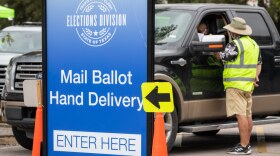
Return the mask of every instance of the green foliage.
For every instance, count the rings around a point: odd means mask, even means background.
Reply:
[[[235,4],[239,4],[246,5],[247,0],[168,0],[168,3],[220,3]],[[280,31],[280,0],[270,0],[270,6],[267,8],[266,8],[273,20],[275,24],[278,29],[279,33]],[[261,7],[265,7],[263,0],[259,0],[259,6]]]
[[[35,22],[42,21],[42,16],[41,12],[42,6],[42,1],[40,0],[1,0],[0,3],[0,5],[5,6],[7,5],[7,7],[12,8],[15,10],[15,17],[13,22],[9,21],[6,19],[0,19],[0,29],[12,24],[22,24],[23,22],[30,21]]]
[[[10,46],[12,45],[10,44],[14,42],[14,40],[9,33],[5,36],[3,38],[2,36],[1,42],[3,43],[7,42],[9,45]]]
[[[278,0],[271,0],[271,3],[269,9],[268,7],[268,12],[269,12],[276,25],[278,29],[279,32],[280,30],[280,1]]]
[[[0,19],[0,29],[12,24],[22,24],[23,22],[30,21],[35,22],[42,21],[42,10],[41,12],[42,6],[42,1],[40,0],[0,0],[0,5],[4,6],[6,5],[11,8],[15,9],[15,18],[13,22],[9,21],[6,19]],[[245,5],[247,0],[168,0],[168,3],[220,3],[239,4],[243,4]],[[280,1],[278,0],[271,0],[271,3],[269,8],[267,8],[268,11],[270,15],[274,21],[279,31],[280,31]],[[259,0],[259,6],[264,7],[263,0]]]
[[[224,3],[239,4],[245,4],[246,2],[246,0],[168,0],[169,3],[183,3],[181,2],[186,3]]]

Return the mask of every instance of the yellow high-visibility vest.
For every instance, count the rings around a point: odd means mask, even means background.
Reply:
[[[235,61],[232,62],[228,61],[224,64],[223,79],[224,87],[225,89],[230,88],[236,88],[245,91],[253,91],[254,89],[254,82],[256,77],[256,73],[258,61],[259,53],[260,53],[258,44],[248,36],[244,36],[237,40],[234,40],[234,42],[237,46],[238,50],[238,55]]]

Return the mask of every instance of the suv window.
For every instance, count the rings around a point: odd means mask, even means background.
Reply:
[[[158,9],[155,14],[155,44],[165,44],[171,42],[175,42],[181,39],[188,28],[191,22],[192,22],[193,12],[188,11],[174,10],[162,10]]]
[[[236,15],[243,18],[246,20],[247,24],[251,26],[253,32],[252,33],[251,37],[260,45],[270,45],[274,42],[272,42],[272,38],[267,26],[264,20],[264,19],[261,14],[257,13],[247,12],[235,12],[238,14]]]
[[[225,35],[226,41],[227,44],[229,41],[229,37],[228,33],[223,27],[228,24],[228,20],[225,12],[215,12],[217,13],[212,13],[205,15],[199,23],[199,24],[204,23],[206,24],[207,28],[208,29],[207,34],[203,34],[206,35]],[[197,37],[198,29],[197,32],[194,32],[194,36],[193,40],[197,40]],[[198,27],[200,25],[197,25],[197,29]]]
[[[225,33],[225,29],[223,28],[226,24],[225,21],[226,20],[222,18],[222,15],[221,17],[216,19],[217,30],[217,34],[220,34]]]
[[[0,33],[0,51],[20,53],[25,53],[30,51],[34,51],[42,49],[42,43],[41,32],[31,31],[3,31],[1,32]]]

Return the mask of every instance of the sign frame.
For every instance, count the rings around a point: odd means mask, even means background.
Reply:
[[[48,100],[47,102],[48,94],[48,85],[47,81],[49,78],[47,73],[48,69],[48,63],[47,56],[48,58],[47,39],[47,34],[48,30],[47,25],[47,14],[48,16],[47,9],[48,11],[47,4],[47,0],[43,0],[42,5],[42,34],[43,40],[42,38],[43,44],[43,56],[42,54],[43,60],[43,86],[43,141],[42,145],[41,152],[44,156],[48,156],[48,130]],[[155,0],[147,0],[147,35],[147,82],[153,82],[154,80],[154,16],[155,12],[154,8],[155,4]],[[147,119],[146,123],[147,123],[146,149],[146,153],[142,153],[142,155],[150,156],[152,152],[152,146],[154,122],[154,114],[152,113],[147,113]],[[139,90],[141,90],[141,86],[139,86]],[[79,155],[79,153],[76,154]]]

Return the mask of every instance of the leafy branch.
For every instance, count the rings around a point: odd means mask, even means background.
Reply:
[[[1,42],[4,43],[5,43],[5,42],[9,44],[10,47],[11,45],[14,41],[14,40],[10,34],[8,33],[7,35],[1,38]]]

